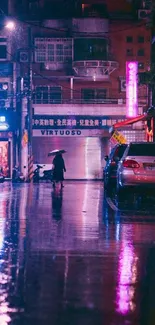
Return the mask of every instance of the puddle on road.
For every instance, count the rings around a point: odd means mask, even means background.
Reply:
[[[155,281],[154,277],[155,261],[155,220],[149,223],[145,215],[143,222],[130,219],[126,222],[121,219],[120,212],[112,210],[104,200],[102,184],[98,183],[72,183],[69,187],[65,186],[63,192],[53,193],[50,184],[42,184],[31,187],[27,184],[14,187],[9,184],[3,185],[2,190],[0,212],[0,325],[78,325],[128,325],[155,325]]]

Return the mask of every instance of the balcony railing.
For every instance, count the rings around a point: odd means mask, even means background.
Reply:
[[[39,99],[35,98],[37,99],[33,99],[33,103],[36,104],[90,104],[88,105],[93,104],[125,104],[125,100],[123,99],[115,99],[111,98],[101,99]]]
[[[68,105],[75,104],[89,105],[100,104],[111,104],[122,105],[126,104],[126,99],[118,98],[120,99],[112,98],[107,98],[105,99],[87,99],[89,100],[83,99],[33,99],[33,104],[54,104],[52,105],[61,104],[70,104]],[[138,100],[138,104],[141,105],[146,105],[147,103],[147,99],[148,98],[144,99],[139,98]]]

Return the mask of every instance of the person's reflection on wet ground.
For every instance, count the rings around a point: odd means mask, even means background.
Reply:
[[[63,193],[63,189],[58,187],[57,187],[53,190],[52,195],[52,217],[57,220],[60,220],[62,217],[62,207]]]

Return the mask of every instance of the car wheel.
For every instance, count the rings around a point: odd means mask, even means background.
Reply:
[[[116,187],[114,183],[108,182],[106,185],[106,191],[108,196],[113,196],[116,192]]]
[[[127,191],[123,188],[119,186],[117,186],[116,194],[117,198],[117,205],[119,209],[120,207],[120,209],[124,207],[125,203],[125,199],[127,194]]]
[[[123,188],[119,186],[117,186],[117,204],[120,209],[124,208],[126,206],[127,209],[133,208],[136,203],[136,194],[135,190],[129,187]]]

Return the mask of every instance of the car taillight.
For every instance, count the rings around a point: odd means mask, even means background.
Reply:
[[[123,163],[123,167],[128,168],[138,168],[141,166],[138,164],[139,163],[134,160],[128,159],[129,160],[124,160]]]
[[[111,161],[111,166],[115,166],[116,164],[116,162],[115,161]]]

